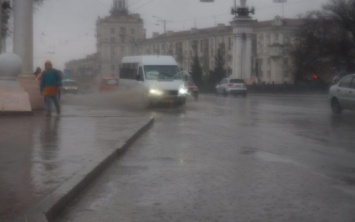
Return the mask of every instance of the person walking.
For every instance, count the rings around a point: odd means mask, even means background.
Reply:
[[[41,74],[42,71],[40,67],[37,67],[34,73],[34,74],[37,79],[37,76]]]
[[[58,97],[60,93],[60,89],[62,85],[62,79],[59,71],[53,68],[52,62],[48,60],[48,61],[45,62],[45,70],[44,70],[40,79],[40,89],[41,93],[44,97],[46,110],[46,116],[51,116],[51,103],[53,102],[56,108],[57,115],[60,115],[61,111],[60,103],[59,102]]]

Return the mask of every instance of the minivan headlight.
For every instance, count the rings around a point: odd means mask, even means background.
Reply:
[[[185,86],[181,86],[179,89],[179,91],[178,91],[180,95],[184,95],[188,93],[188,91],[186,87]]]
[[[149,92],[149,94],[157,96],[159,96],[163,95],[163,91],[156,89],[152,88],[154,89],[150,89]]]

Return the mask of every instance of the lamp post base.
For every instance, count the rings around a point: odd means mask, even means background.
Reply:
[[[23,89],[27,92],[29,96],[30,102],[32,109],[32,111],[39,110],[44,110],[44,100],[42,95],[40,94],[39,83],[35,78],[35,77],[32,73],[30,74],[20,74],[17,79],[17,80],[21,85]]]
[[[30,101],[29,94],[22,89],[20,85],[15,81],[6,81],[0,80],[0,115],[7,114],[31,114],[32,112]]]

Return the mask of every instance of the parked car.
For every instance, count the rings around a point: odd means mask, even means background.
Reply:
[[[350,110],[355,109],[355,74],[351,74],[345,76],[337,83],[330,87],[329,92],[329,99],[330,103],[333,113],[337,114],[341,114],[344,109],[348,109]]]
[[[119,79],[114,77],[106,77],[102,79],[99,84],[98,89],[101,92],[109,91],[113,91],[118,90],[119,84]]]
[[[226,96],[230,94],[237,95],[241,95],[245,97],[247,96],[247,87],[244,80],[243,79],[233,78],[225,78],[221,80],[221,82],[216,85],[216,92],[215,90],[216,95],[222,94],[222,95]]]
[[[62,92],[65,93],[78,93],[78,85],[76,81],[71,79],[66,79],[62,81]]]

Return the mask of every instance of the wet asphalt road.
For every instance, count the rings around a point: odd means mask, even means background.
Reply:
[[[120,109],[121,105],[116,103],[117,96],[110,94],[94,95],[63,95],[62,102],[62,114],[59,118],[55,114],[50,118],[44,117],[44,112],[36,112],[31,116],[0,116],[0,222],[11,222],[20,217],[29,209],[33,207],[42,199],[74,175],[91,161],[113,149],[118,142],[124,141],[136,132],[149,118],[148,114],[136,109],[132,113],[127,105]]]
[[[145,222],[216,221],[227,222],[244,221],[297,222],[301,221],[344,222],[355,222],[355,112],[344,112],[342,116],[332,116],[326,97],[322,95],[306,96],[284,96],[250,95],[247,99],[242,98],[205,96],[197,102],[190,101],[184,109],[157,108],[149,111],[156,119],[155,125],[134,144],[124,156],[116,161],[82,195],[62,216],[58,221],[92,222],[96,221]]]

